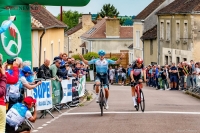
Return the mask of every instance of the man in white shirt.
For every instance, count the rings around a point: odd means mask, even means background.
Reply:
[[[18,103],[14,104],[8,112],[7,111],[6,118],[6,133],[22,133],[20,132],[26,133],[30,133],[31,128],[29,127],[25,121],[25,119],[27,119],[31,122],[35,122],[35,121],[37,117],[36,102],[36,100],[31,97],[26,97],[24,100],[24,104],[20,103]],[[34,108],[34,111],[33,116],[30,111],[28,111],[32,108]]]

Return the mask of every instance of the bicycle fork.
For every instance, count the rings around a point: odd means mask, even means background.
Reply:
[[[136,86],[137,99],[136,100],[138,104],[141,102],[141,98],[139,86]]]

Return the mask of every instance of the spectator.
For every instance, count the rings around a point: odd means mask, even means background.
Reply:
[[[177,86],[178,79],[177,75],[177,71],[178,72],[176,67],[174,62],[173,64],[172,62],[172,68],[171,66],[169,73],[170,71],[170,77],[171,89],[169,90],[176,90]]]
[[[118,84],[118,66],[115,66],[115,83]]]
[[[61,60],[59,59],[55,59],[54,62],[50,67],[50,69],[52,73],[52,79],[53,77],[56,81],[57,80],[61,82],[63,80],[59,78],[58,69],[59,69],[61,64]]]
[[[122,65],[120,65],[118,69],[118,80],[119,84],[122,84]]]
[[[19,64],[20,64],[19,60],[15,60],[12,65],[11,67],[12,69],[11,68],[12,72],[11,73],[7,72],[6,73],[7,80],[7,84],[16,84],[18,82],[19,78],[18,79],[19,75]],[[4,67],[4,69],[7,69],[8,64],[6,63],[5,62],[3,66],[2,66],[3,58],[1,54],[0,55],[0,66],[1,64],[0,68],[1,66]]]
[[[22,69],[22,73],[23,75],[20,79],[21,83],[22,81],[23,87],[24,87],[30,90],[35,88],[42,83],[41,82],[41,81],[36,83],[34,82],[32,83],[28,82],[27,77],[29,77],[32,73],[33,75],[33,73],[30,67],[28,66],[24,66]]]
[[[11,109],[7,112],[6,117],[6,133],[30,133],[31,130],[31,126],[30,128],[25,121],[25,119],[27,119],[31,122],[35,122],[37,117],[37,111],[35,103],[36,105],[36,100],[31,97],[26,97],[24,100],[24,104],[20,103],[17,103],[13,105]],[[32,108],[34,108],[34,109],[33,116],[30,111],[28,111]]]
[[[122,85],[126,85],[126,70],[122,65]]]
[[[110,81],[111,85],[113,84],[114,74],[115,76],[115,71],[112,67],[111,65],[109,71]]]
[[[46,59],[45,58],[44,64],[41,66],[40,67],[37,74],[37,78],[39,78],[50,79],[51,77],[51,73],[49,68],[50,62],[50,60]]]
[[[4,67],[0,67],[0,119],[1,117],[0,122],[0,133],[5,133],[6,117],[5,118],[6,114],[6,105],[5,100],[6,88],[7,78],[5,73],[5,69]]]
[[[132,69],[131,65],[130,63],[127,67],[127,73],[129,80],[129,85],[131,83],[131,79],[130,76]]]
[[[184,75],[183,68],[181,63],[179,63],[178,68],[178,73],[179,77],[180,81],[179,79],[180,83],[179,81],[180,90],[184,90]]]

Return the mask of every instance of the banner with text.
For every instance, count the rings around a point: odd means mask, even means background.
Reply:
[[[60,81],[53,80],[51,81],[52,85],[52,95],[53,105],[60,104],[61,98],[61,85]]]
[[[65,103],[73,101],[72,100],[72,80],[75,78],[71,78],[68,80],[62,80],[61,84],[62,86],[63,93],[63,97],[61,101],[61,103]]]
[[[35,99],[36,99],[37,110],[46,110],[52,108],[52,97],[51,93],[52,94],[51,82],[50,80],[48,81],[42,81],[42,84],[38,86],[32,90],[27,90],[27,96],[31,96]]]
[[[86,81],[86,76],[81,76],[83,77],[79,78],[78,90],[79,96],[80,97],[84,96],[85,89]]]

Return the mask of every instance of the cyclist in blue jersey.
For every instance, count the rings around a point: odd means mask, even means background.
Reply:
[[[101,84],[100,81],[102,81],[104,85],[105,94],[106,102],[106,109],[108,109],[109,108],[108,103],[109,92],[108,88],[107,84],[108,86],[108,74],[107,76],[108,66],[110,64],[119,64],[124,56],[124,55],[123,53],[117,61],[114,61],[110,59],[106,59],[105,56],[105,51],[100,49],[98,53],[99,57],[98,59],[93,59],[89,61],[85,60],[82,55],[79,55],[79,56],[84,63],[88,65],[95,64],[96,66],[96,72],[97,72],[95,80],[96,88],[96,102],[98,102],[99,96],[99,85]]]

